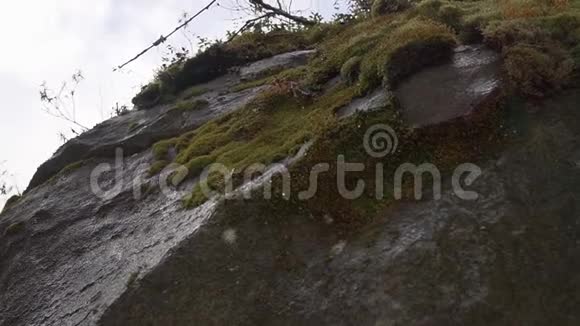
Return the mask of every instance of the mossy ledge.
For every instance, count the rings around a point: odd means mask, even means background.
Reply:
[[[361,127],[372,121],[387,123],[407,129],[399,117],[396,103],[386,103],[383,112],[339,121],[333,113],[339,108],[379,87],[395,88],[398,82],[423,68],[444,62],[451,57],[454,47],[460,44],[466,34],[476,31],[479,38],[496,49],[505,51],[528,39],[509,35],[528,32],[542,44],[557,44],[558,50],[548,52],[565,58],[580,35],[569,32],[564,26],[578,26],[579,15],[564,14],[561,8],[550,7],[540,16],[513,18],[514,13],[492,1],[458,2],[427,0],[408,10],[354,21],[345,25],[325,26],[325,36],[316,44],[317,54],[307,66],[283,71],[259,80],[243,83],[235,87],[234,91],[265,85],[269,85],[263,93],[241,110],[208,123],[197,130],[158,143],[152,147],[156,160],[150,172],[153,176],[173,161],[189,168],[189,178],[197,177],[205,165],[217,162],[225,165],[234,171],[234,179],[238,179],[245,168],[254,163],[270,164],[286,156],[307,140],[316,140],[313,152],[323,143],[326,150],[316,155],[316,161],[329,161],[340,149],[355,153],[360,141],[355,137],[345,143],[337,130],[359,136]],[[487,148],[495,148],[501,137],[501,118],[494,113],[485,118],[493,128],[469,124],[464,127],[447,124],[424,133],[434,133],[446,147],[436,146],[429,137],[411,136],[416,146],[409,151],[405,159],[427,157],[447,166],[471,156],[466,146],[464,155],[459,155],[459,147],[475,144],[454,136],[470,128],[482,142],[476,147],[483,148],[472,156],[480,158]],[[539,80],[553,77],[548,95],[566,86],[575,66],[565,59],[566,68],[543,67],[530,67],[525,69],[557,70],[560,74],[514,72],[511,68],[509,93],[526,93],[526,82],[517,81],[517,77]],[[186,207],[194,207],[207,200],[198,187],[194,187],[192,194],[184,200]],[[325,83],[340,74],[345,83],[322,93]],[[368,198],[360,201],[365,208],[383,206]],[[218,189],[221,185],[218,176],[210,176],[210,184]],[[308,91],[309,96],[296,96],[296,87]],[[443,131],[445,127],[460,130],[447,137]],[[168,149],[174,149],[177,155],[170,161],[168,157]],[[559,36],[554,41],[534,35],[540,35]],[[489,104],[497,110],[502,104],[499,96],[495,104]],[[303,38],[305,32],[299,32],[297,39]],[[520,24],[529,27],[522,31]],[[309,161],[310,154],[304,161]]]

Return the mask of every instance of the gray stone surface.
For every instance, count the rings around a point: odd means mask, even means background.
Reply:
[[[498,54],[482,46],[461,46],[456,49],[451,63],[426,69],[410,77],[399,85],[395,92],[403,109],[403,116],[408,123],[415,126],[421,126],[439,123],[468,114],[476,107],[499,86],[500,58]]]
[[[354,100],[349,104],[339,109],[336,114],[338,118],[342,119],[350,116],[358,112],[367,112],[384,108],[387,103],[389,95],[389,91],[382,89],[378,89],[373,92],[367,96],[362,98],[358,98]]]
[[[530,126],[540,123],[556,134],[546,136],[556,147],[538,149],[536,131],[531,130],[521,143],[506,150],[499,158],[483,163],[483,174],[468,188],[480,194],[476,201],[463,201],[447,188],[442,199],[403,203],[383,213],[373,224],[349,233],[340,233],[327,223],[313,221],[306,212],[280,219],[260,202],[232,202],[220,206],[212,218],[178,248],[171,257],[142,280],[142,285],[127,292],[105,313],[101,325],[196,325],[201,324],[234,325],[511,325],[522,323],[533,325],[576,325],[580,320],[577,305],[580,301],[580,172],[566,153],[580,149],[580,114],[575,108],[578,94],[550,104],[550,109],[563,108],[546,116],[536,116]],[[564,125],[561,115],[572,114],[576,122]],[[547,163],[546,157],[558,158]]]
[[[308,62],[309,58],[313,56],[316,52],[315,50],[302,50],[304,51],[299,51],[282,54],[253,63],[240,69],[240,74],[241,80],[246,81],[258,79],[272,73],[272,72],[304,65]]]
[[[23,198],[0,214],[0,326],[33,325],[439,325],[580,325],[580,186],[580,131],[579,90],[548,101],[542,108],[524,119],[513,114],[514,133],[522,139],[496,157],[481,163],[483,174],[468,188],[480,194],[476,201],[462,201],[446,186],[441,199],[399,203],[362,228],[344,231],[331,223],[312,219],[313,212],[302,210],[282,214],[273,210],[268,201],[223,201],[215,199],[194,210],[182,209],[181,198],[189,191],[193,181],[162,195],[155,178],[146,178],[151,152],[137,149],[116,166],[113,159],[100,157],[31,189]],[[98,139],[111,146],[124,142],[125,137],[135,137],[149,128],[156,130],[192,125],[208,116],[233,111],[257,89],[245,93],[218,95],[219,91],[206,94],[211,104],[206,113],[175,114],[162,107],[109,120],[80,139],[81,146],[100,146]],[[90,173],[103,162],[116,167],[98,179],[101,186],[121,185],[119,193],[101,200],[91,189]],[[144,125],[121,138],[121,127],[126,134],[128,121],[142,120]],[[135,188],[145,192],[135,197]],[[297,155],[307,153],[307,145]]]

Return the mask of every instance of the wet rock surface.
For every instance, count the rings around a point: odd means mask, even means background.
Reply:
[[[256,95],[258,89],[231,94],[226,90],[239,81],[239,77],[229,75],[205,85],[212,90],[202,96],[211,103],[205,110],[183,113],[161,106],[111,119],[60,149],[49,164],[53,169],[120,145],[127,151],[122,164],[103,154],[77,168],[31,188],[24,197],[5,210],[0,217],[0,325],[425,325],[576,325],[580,323],[580,195],[580,90],[546,102],[536,113],[514,114],[512,132],[522,139],[499,155],[480,164],[484,172],[468,189],[479,193],[477,201],[461,200],[446,186],[441,200],[399,202],[363,228],[341,233],[331,222],[314,220],[310,211],[279,214],[264,200],[211,201],[194,210],[184,210],[180,199],[190,190],[193,181],[163,194],[156,177],[146,178],[152,158],[147,144],[167,130],[190,130],[203,121],[237,109]],[[462,65],[474,75],[458,82],[477,80],[475,72],[489,66],[476,49],[470,48],[451,65],[455,69]],[[102,162],[115,168],[103,174],[97,184],[108,189],[120,184],[119,192],[105,198],[97,197],[91,185],[91,172]],[[342,116],[347,116],[362,108],[372,110],[382,103],[387,93],[378,91],[368,100],[362,99]],[[137,121],[138,125],[129,131],[128,124]],[[483,96],[485,87],[474,87]],[[309,146],[304,146],[297,156],[303,155]],[[423,118],[429,120],[434,113],[425,113]],[[462,64],[460,58],[472,58]]]
[[[195,230],[208,214],[212,204],[194,211],[182,211],[178,194],[173,198],[164,197],[153,185],[149,194],[143,194],[139,199],[134,194],[133,179],[146,174],[148,155],[138,154],[126,160],[121,173],[121,180],[115,180],[115,172],[107,173],[99,180],[102,185],[122,184],[119,194],[104,200],[95,196],[90,187],[89,176],[96,164],[90,164],[30,191],[20,203],[9,209],[2,215],[0,245],[0,325],[93,325],[105,309],[140,275],[159,263],[167,252]],[[25,229],[16,234],[6,235],[3,231],[15,223],[23,223]]]
[[[258,79],[276,71],[305,65],[308,61],[316,52],[315,50],[306,50],[302,51],[299,51],[282,54],[263,60],[251,64],[240,69],[240,76],[243,81]]]
[[[348,117],[358,112],[367,112],[377,110],[385,107],[387,103],[389,95],[389,92],[383,89],[378,89],[369,95],[365,97],[356,99],[349,104],[339,109],[336,113],[337,117],[340,119]]]
[[[408,124],[419,126],[435,124],[468,114],[490,95],[499,85],[500,58],[498,54],[486,47],[477,45],[478,46],[461,46],[457,48],[450,63],[426,69],[410,77],[399,85],[395,93],[403,109],[403,115]]]
[[[234,202],[223,204],[197,234],[182,244],[170,258],[143,279],[141,285],[127,292],[105,313],[100,325],[189,325],[193,324],[246,325],[511,325],[523,322],[532,325],[575,324],[580,321],[580,315],[575,308],[580,301],[580,196],[580,170],[566,153],[580,149],[580,115],[574,107],[578,94],[557,103],[562,110],[535,117],[544,125],[523,138],[525,145],[509,148],[499,158],[484,163],[482,175],[468,189],[479,193],[478,200],[463,201],[449,189],[445,190],[442,199],[402,203],[385,213],[373,224],[349,234],[336,233],[330,225],[314,222],[306,212],[278,220],[264,204]],[[559,145],[548,149],[536,148],[537,133],[545,129],[550,130],[544,136]],[[575,125],[564,126],[562,118],[566,113],[575,116]],[[546,157],[558,157],[547,165]]]

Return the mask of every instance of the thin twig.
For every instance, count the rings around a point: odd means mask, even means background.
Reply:
[[[113,70],[114,71],[120,70],[129,64],[133,62],[152,49],[158,46],[166,41],[170,37],[175,33],[182,28],[186,26],[193,20],[199,16],[205,11],[209,10],[218,0],[212,0],[208,5],[203,8],[197,13],[180,25],[176,27],[173,31],[168,34],[164,36],[163,35],[156,41],[150,46],[142,51],[133,58]]]
[[[304,17],[292,15],[292,14],[281,9],[275,7],[266,3],[262,0],[247,0],[252,4],[259,8],[261,8],[277,15],[284,17],[302,25],[307,26],[312,26],[316,25],[316,22],[308,19]]]
[[[230,36],[228,40],[225,42],[227,43],[231,42],[233,39],[245,31],[249,28],[252,27],[255,22],[266,18],[275,16],[276,15],[272,13],[268,13],[263,15],[246,21],[244,25],[238,30]]]

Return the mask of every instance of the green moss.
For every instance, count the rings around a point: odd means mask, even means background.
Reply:
[[[312,137],[318,128],[324,128],[335,119],[333,110],[350,102],[354,96],[356,88],[350,87],[322,97],[314,101],[303,102],[290,96],[271,91],[263,94],[250,103],[242,110],[232,113],[230,118],[209,122],[193,133],[185,134],[177,140],[178,145],[178,154],[175,162],[187,166],[189,173],[189,177],[196,177],[209,165],[216,162],[224,165],[231,171],[242,171],[248,166],[255,163],[269,164],[280,160],[291,155],[302,144]],[[197,200],[185,200],[191,204]],[[194,195],[195,199],[202,198],[198,195]],[[217,181],[213,183],[217,186],[221,182]]]
[[[188,175],[192,177],[198,176],[204,169],[210,165],[215,162],[216,157],[212,155],[203,155],[201,156],[195,157],[185,164],[185,166],[188,170]]]
[[[567,29],[555,26],[575,26],[574,19],[548,16],[536,17],[532,20],[505,20],[495,0],[477,1],[425,1],[412,11],[391,14],[364,20],[357,20],[332,28],[325,37],[318,37],[317,54],[306,67],[284,71],[262,79],[238,85],[235,91],[271,84],[258,97],[242,109],[207,123],[198,129],[156,145],[158,159],[168,161],[167,150],[173,146],[178,154],[173,161],[190,168],[189,179],[198,176],[204,168],[213,163],[223,164],[231,171],[235,182],[239,182],[240,173],[251,164],[277,162],[296,153],[303,143],[311,138],[316,140],[306,156],[293,169],[293,183],[299,187],[308,185],[308,173],[313,165],[323,162],[336,163],[336,153],[344,153],[350,161],[364,162],[371,160],[360,145],[366,129],[375,123],[386,123],[399,129],[401,138],[411,145],[402,152],[397,154],[389,168],[394,168],[400,162],[433,162],[443,169],[454,167],[454,163],[478,159],[484,151],[480,147],[494,146],[501,138],[501,119],[494,115],[495,110],[482,110],[476,121],[465,121],[414,131],[407,130],[400,118],[394,102],[388,103],[384,109],[371,113],[362,113],[341,121],[336,119],[335,112],[358,96],[365,94],[383,84],[390,88],[396,87],[398,82],[427,66],[440,63],[450,58],[460,32],[465,39],[475,40],[485,35],[487,43],[506,52],[524,40],[536,46],[544,46],[545,36],[557,35],[563,39],[573,39],[574,32],[564,33]],[[371,191],[355,202],[344,201],[340,195],[330,190],[336,188],[336,175],[325,176],[320,187],[330,189],[304,205],[315,212],[326,208],[341,217],[371,215],[389,205],[389,201],[377,201]],[[207,200],[198,184],[184,200],[186,207],[195,207]],[[315,91],[309,98],[295,98],[289,89],[287,81],[295,81],[302,87]],[[556,62],[570,62],[556,53],[563,53],[569,48],[562,48],[564,52],[541,50],[539,63],[549,62],[542,57],[546,55]],[[329,90],[323,87],[327,81],[340,74],[346,82]],[[221,189],[223,183],[219,174],[211,174],[209,183],[212,188]],[[532,80],[545,75],[541,69],[523,78]],[[558,67],[559,63],[545,71],[567,71]],[[372,182],[374,176],[362,174],[363,179]],[[512,61],[517,62],[517,51],[511,51]],[[287,205],[299,205],[294,201]],[[386,190],[393,185],[385,185]]]
[[[518,43],[533,44],[543,44],[549,41],[550,37],[547,31],[534,24],[530,21],[519,21],[494,21],[487,26],[483,32],[486,44],[495,49],[500,50],[514,45]]]
[[[161,161],[156,161],[150,166],[149,171],[149,175],[150,177],[158,174],[159,173],[166,167],[170,164],[170,162],[163,160],[159,160]]]
[[[414,19],[399,27],[389,34],[383,42],[364,58],[361,64],[360,85],[364,91],[370,90],[385,82],[394,87],[402,79],[424,67],[444,61],[452,56],[452,50],[457,43],[454,34],[447,26],[428,20]]]
[[[4,234],[6,236],[14,236],[21,233],[25,230],[25,226],[26,226],[24,221],[19,221],[21,222],[17,222],[13,223],[6,228]]]
[[[186,197],[183,201],[186,208],[194,208],[199,206],[206,202],[209,198],[204,194],[200,185],[196,184],[190,195]]]
[[[175,146],[177,142],[177,139],[171,139],[167,140],[164,140],[154,144],[152,150],[154,158],[159,161],[165,160],[167,157],[169,150]]]

